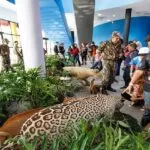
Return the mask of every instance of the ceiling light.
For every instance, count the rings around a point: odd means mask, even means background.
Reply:
[[[108,19],[107,22],[110,22],[112,20]]]
[[[98,16],[101,17],[103,15],[99,13]]]
[[[115,13],[114,15],[113,13],[113,17],[116,17]]]

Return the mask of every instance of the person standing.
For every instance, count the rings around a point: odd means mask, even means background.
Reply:
[[[59,52],[62,56],[62,58],[65,58],[65,52],[64,43],[61,43],[59,46]]]
[[[81,55],[82,61],[82,65],[86,65],[87,58],[87,54],[88,50],[86,46],[86,45],[87,44],[82,42],[81,45],[81,49],[80,47],[81,51]]]
[[[54,47],[54,51],[55,55],[58,55],[59,51],[59,42],[56,42],[56,43]]]
[[[73,44],[72,45],[72,54],[74,58],[75,63],[79,62],[78,63],[78,65],[81,66],[81,63],[79,57],[79,50],[76,43],[75,43]]]
[[[114,82],[115,78],[115,74],[116,58],[117,60],[120,52],[120,34],[117,32],[113,32],[112,36],[110,41],[107,41],[101,45],[100,46],[98,49],[100,50],[102,58],[103,67],[102,71],[103,77],[101,84],[102,88],[102,90],[105,94],[106,93],[108,92],[105,90],[113,91],[111,92],[116,92],[116,90],[111,87],[111,84]]]
[[[19,48],[18,43],[18,41],[15,41],[14,43],[14,47],[17,57],[17,63],[21,63],[23,60],[23,56],[22,52]]]
[[[119,52],[118,59],[116,61],[116,76],[120,76],[120,70],[123,59],[123,50],[124,48],[123,39],[120,39],[120,43],[117,43],[121,45],[120,50],[120,54]]]
[[[4,71],[8,71],[9,70],[11,66],[10,61],[10,52],[8,44],[9,44],[9,40],[8,39],[4,39],[3,42],[4,43],[0,45],[0,54],[2,61],[2,69],[0,70]]]
[[[137,45],[134,43],[130,43],[129,45],[128,43],[128,48],[129,52],[126,57],[124,63],[124,70],[123,77],[125,84],[124,86],[119,89],[123,89],[127,87],[131,79],[130,76],[130,70],[131,64],[130,63],[133,58],[137,56],[138,56],[138,51],[136,49]]]
[[[90,50],[92,59],[92,64],[94,64],[96,52],[97,46],[96,46],[94,41],[93,40],[90,46]]]

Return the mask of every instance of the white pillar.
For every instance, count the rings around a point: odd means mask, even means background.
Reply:
[[[40,13],[39,0],[16,0],[17,14],[18,19],[19,27],[21,38],[21,43],[23,51],[23,60],[24,58],[25,69],[28,70],[32,68],[41,67],[41,71],[42,75],[45,75],[45,64],[44,55],[42,38],[42,34],[40,18]]]

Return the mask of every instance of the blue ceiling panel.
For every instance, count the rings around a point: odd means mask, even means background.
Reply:
[[[62,1],[60,0],[40,0],[40,10],[41,16],[42,28],[44,32],[46,37],[50,39],[49,40],[54,42],[57,41],[62,42],[66,45],[64,46],[67,47],[72,43],[71,31],[70,33],[66,20],[64,10],[62,5]],[[8,0],[9,2],[14,3],[15,3],[15,0]]]
[[[6,0],[12,3],[15,3],[15,0]]]
[[[42,25],[42,29],[43,29],[45,33],[47,38],[49,38],[50,41],[57,42],[55,41],[63,42],[65,45],[65,47],[68,47],[72,42],[71,34],[67,25],[65,16],[64,15],[64,11],[60,0],[59,1],[55,0],[40,0],[40,7],[41,15]]]

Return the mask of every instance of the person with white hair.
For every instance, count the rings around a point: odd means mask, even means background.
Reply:
[[[150,49],[147,47],[143,47],[139,49],[139,51],[138,56],[132,59],[130,63],[131,67],[130,65],[130,76],[132,80],[132,77],[135,71],[138,67],[140,67],[142,61],[145,57],[147,55],[150,53]],[[140,98],[140,96],[142,100],[143,95],[142,97],[143,93],[143,77],[142,77],[134,84],[133,88],[132,97],[134,97],[136,100],[136,98]],[[133,100],[132,104],[136,103],[134,101]]]
[[[146,55],[150,53],[150,49],[147,47],[143,47],[139,49],[139,51],[138,56],[134,57],[130,62],[131,67],[130,68],[130,76],[131,78],[133,74],[137,67],[138,68],[139,67],[142,60]]]
[[[141,50],[139,49],[142,48],[142,43],[139,41],[136,42],[137,48],[137,50]]]

